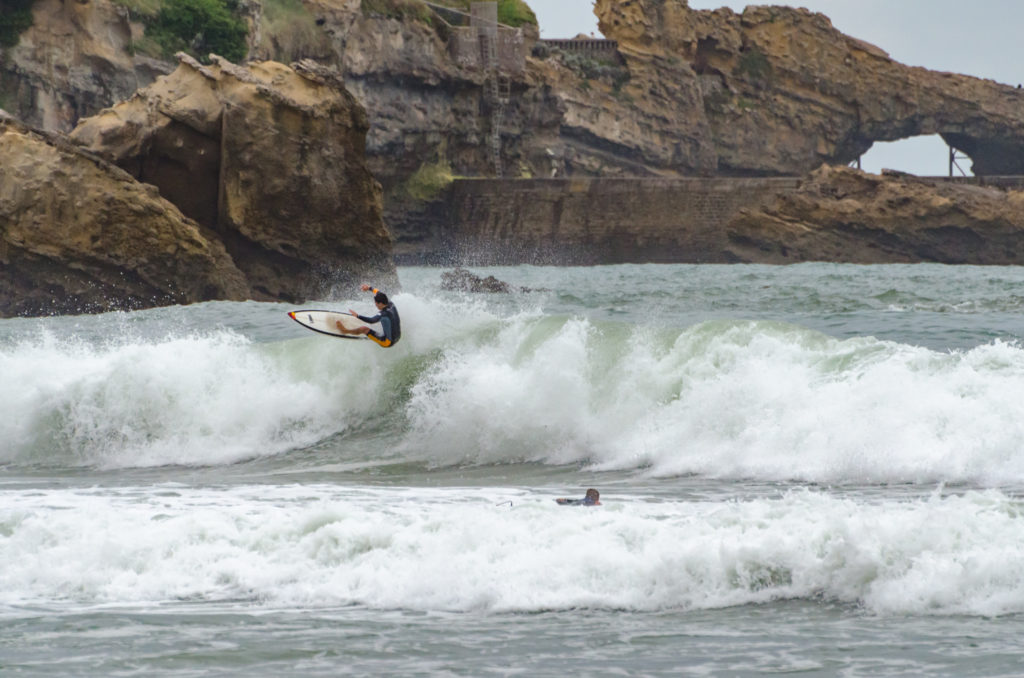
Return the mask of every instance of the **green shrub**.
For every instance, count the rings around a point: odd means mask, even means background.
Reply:
[[[209,53],[215,53],[233,62],[241,61],[247,54],[246,35],[246,24],[231,12],[236,7],[231,0],[167,0],[146,30],[146,35],[153,38],[163,49],[167,56],[179,51],[185,51],[205,62]]]
[[[498,0],[498,22],[513,27],[519,27],[525,24],[538,25],[536,16],[527,4],[522,0]]]
[[[0,47],[12,47],[17,45],[21,34],[32,25],[33,21],[31,8],[35,0],[0,0]]]
[[[498,0],[498,22],[513,27],[517,27],[527,24],[537,25],[536,16],[524,0]],[[431,0],[435,3],[467,13],[471,11],[470,6],[473,0]],[[363,0],[362,4],[365,9],[368,4],[381,4],[398,0]]]
[[[413,199],[421,201],[430,201],[437,197],[443,189],[455,179],[449,162],[442,160],[435,163],[427,163],[423,165],[409,177],[405,184],[405,192]]]
[[[563,65],[572,70],[585,79],[601,80],[610,84],[614,92],[618,93],[629,81],[631,76],[627,68],[621,64],[609,59],[595,58],[586,54],[568,51],[558,51]]]
[[[738,75],[745,76],[750,80],[757,82],[768,83],[771,81],[773,74],[772,66],[765,55],[756,47],[752,47],[742,52],[736,70]]]

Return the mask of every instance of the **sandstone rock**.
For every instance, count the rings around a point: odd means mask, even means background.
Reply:
[[[250,290],[244,278],[214,235],[181,213],[152,187],[137,182],[126,173],[54,136],[36,132],[8,118],[0,120],[0,315],[29,315],[92,312],[219,299],[246,299]]]
[[[500,119],[501,155],[506,176],[551,177],[801,176],[824,163],[844,164],[862,154],[873,142],[936,133],[972,158],[975,174],[1024,173],[1024,91],[981,79],[908,67],[893,61],[882,49],[836,31],[826,16],[788,7],[753,6],[738,14],[728,9],[696,12],[683,0],[596,0],[594,9],[604,35],[618,43],[618,53],[607,59],[546,49],[547,58],[528,58],[525,72],[507,76],[509,99]],[[388,223],[407,261],[437,238],[416,206],[397,199],[419,169],[444,160],[458,176],[487,176],[493,172],[488,139],[492,124],[487,72],[460,66],[451,54],[451,31],[435,18],[424,20],[420,12],[380,12],[357,0],[302,0],[302,31],[273,22],[254,0],[246,3],[256,55],[312,56],[345,72],[346,87],[367,110],[366,165],[384,187]],[[146,68],[124,37],[140,30],[111,0],[38,0],[36,22],[0,69],[6,107],[55,129],[80,114],[112,103],[136,81],[143,83]],[[142,135],[109,140],[134,176],[184,175],[186,167],[205,178],[220,168],[221,141],[209,130],[232,115],[219,116],[197,98],[216,98],[217,85],[191,94],[177,93],[172,113],[160,112],[176,121],[159,132],[162,161],[128,160],[147,157]],[[221,184],[205,181],[180,184],[173,200],[202,223],[220,226],[225,212],[213,196]],[[259,293],[269,297],[288,294],[279,283],[290,275],[289,264],[277,259]],[[243,260],[249,238],[231,226],[224,233],[233,254]],[[160,188],[170,196],[178,179],[168,180]],[[216,64],[208,70],[219,83],[222,68]],[[287,249],[286,237],[268,250]],[[209,80],[198,71],[189,76],[197,82]]]
[[[908,67],[892,60],[883,50],[835,30],[825,15],[783,7],[752,6],[743,12],[690,10],[685,0],[596,0],[595,9],[603,34],[617,42],[622,65],[608,66],[591,57],[529,59],[525,73],[510,77],[510,101],[502,113],[501,134],[506,175],[551,176],[553,150],[560,176],[801,175],[823,163],[844,164],[858,157],[874,142],[937,133],[973,159],[975,174],[1024,173],[1024,91],[975,78]],[[245,4],[254,54],[288,59],[311,56],[346,73],[348,87],[369,112],[368,165],[387,191],[395,190],[423,164],[445,155],[458,175],[489,176],[487,73],[459,66],[450,54],[450,32],[441,21],[411,10],[403,16],[371,11],[357,0],[304,0],[293,21],[279,21],[254,0]],[[133,39],[144,29],[112,0],[37,0],[34,24],[0,68],[0,83],[13,114],[48,129],[67,130],[74,121],[124,97],[169,66],[133,53]]]
[[[728,249],[738,261],[769,263],[792,263],[804,261],[823,261],[863,263],[938,262],[942,263],[1024,265],[1024,192],[901,176],[879,176],[844,167],[824,166],[811,174],[795,192],[783,193],[762,208],[741,210],[727,227]]]
[[[786,7],[748,6],[741,15],[728,10],[691,11],[683,0],[596,0],[595,10],[603,34],[617,42],[632,77],[624,90],[634,101],[637,116],[653,118],[651,127],[671,135],[669,125],[678,129],[677,143],[711,143],[717,158],[717,171],[727,174],[804,174],[823,163],[846,164],[866,151],[874,141],[889,141],[917,135],[941,134],[946,141],[972,158],[975,174],[1024,174],[1024,91],[987,80],[911,67],[893,61],[883,50],[838,32],[825,15]],[[682,170],[698,167],[662,152],[660,166]],[[610,133],[601,125],[587,127],[596,138],[608,138]],[[697,122],[705,118],[712,133],[707,138]],[[665,112],[667,102],[680,108],[675,116]]]
[[[274,62],[255,62],[241,68],[212,55],[213,64],[205,66],[182,54],[179,67],[126,101],[81,122],[71,135],[74,141],[125,169],[140,181],[153,184],[184,213],[218,234],[258,298],[298,301],[328,293],[332,285],[350,285],[370,278],[394,289],[396,278],[391,256],[391,239],[381,220],[381,190],[365,164],[366,114],[333,72],[309,62],[287,66]]]
[[[136,53],[133,42],[141,35],[142,27],[130,21],[128,8],[108,0],[35,0],[33,7],[33,25],[21,35],[18,44],[0,58],[0,88],[11,114],[45,130],[67,132],[78,120],[131,95],[139,87],[149,84],[159,75],[170,71],[174,65]]]

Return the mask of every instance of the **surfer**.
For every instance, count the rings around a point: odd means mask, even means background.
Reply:
[[[597,506],[601,505],[599,492],[595,489],[592,488],[587,490],[583,499],[576,499],[560,498],[554,499],[558,504],[563,505],[588,506]]]
[[[382,332],[378,332],[366,326],[359,327],[351,330],[345,328],[339,320],[335,325],[340,333],[354,335],[365,335],[383,347],[389,347],[398,342],[401,336],[400,321],[397,310],[386,294],[364,283],[361,287],[361,291],[372,291],[374,295],[374,301],[379,313],[373,317],[363,317],[350,308],[349,313],[365,323],[380,323]]]

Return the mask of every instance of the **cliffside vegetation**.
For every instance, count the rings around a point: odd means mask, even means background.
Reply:
[[[321,26],[317,24],[317,20],[300,0],[262,0],[263,19],[262,42],[268,51],[270,58],[286,63],[308,57],[321,58],[330,54],[330,39]]]
[[[735,71],[736,75],[764,87],[770,86],[773,75],[773,69],[765,54],[755,46],[742,51]]]
[[[237,8],[237,0],[166,0],[152,22],[146,29],[146,35],[152,37],[168,55],[183,50],[204,61],[209,53],[215,53],[233,62],[241,61],[247,54],[246,36],[248,27],[233,13]]]
[[[134,44],[134,49],[150,56],[169,59],[178,51],[186,52],[204,62],[208,62],[208,53],[215,53],[234,62],[243,60],[247,53],[247,25],[238,15],[238,0],[113,0],[128,9],[132,18],[145,26],[145,36]]]
[[[429,7],[419,0],[362,0],[361,8],[364,13],[382,15],[391,18],[417,18],[425,22],[430,23],[432,12]],[[524,0],[498,0],[498,22],[509,26],[518,27],[527,24],[537,25],[536,16]],[[435,4],[441,5],[469,13],[471,0],[431,0]]]
[[[430,23],[431,10],[419,0],[362,0],[360,7],[363,14],[370,15],[379,15],[391,18],[400,19],[411,18]]]
[[[590,89],[590,80],[600,80],[606,82],[611,88],[612,94],[621,99],[630,98],[622,92],[623,88],[631,79],[631,75],[627,67],[613,59],[596,57],[584,54],[558,50],[554,50],[564,65],[575,72],[582,78],[584,89]]]
[[[535,15],[528,5],[522,0],[499,0],[498,7],[498,21],[509,26],[517,27],[527,24],[537,25],[538,23]]]
[[[18,43],[21,33],[31,26],[33,22],[31,8],[35,0],[0,0],[0,47],[13,47]]]
[[[409,178],[403,188],[406,195],[414,200],[425,202],[435,199],[455,178],[450,164],[446,159],[442,158],[436,162],[423,164]]]

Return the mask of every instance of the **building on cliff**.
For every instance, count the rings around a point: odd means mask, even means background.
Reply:
[[[490,128],[488,136],[488,143],[495,176],[503,177],[501,129],[503,118],[511,97],[511,78],[522,76],[525,71],[527,48],[523,30],[498,23],[497,1],[472,2],[469,14],[427,2],[444,21],[444,14],[456,17],[457,22],[468,18],[468,25],[449,25],[450,35],[449,43],[453,60],[463,68],[482,71],[485,76],[485,98],[490,111]]]
[[[449,23],[451,38],[449,43],[452,57],[460,66],[471,69],[489,70],[494,69],[510,75],[519,75],[525,71],[526,57],[528,50],[523,30],[498,23],[497,2],[472,2],[469,14],[443,6],[425,3],[434,9],[441,19]]]

